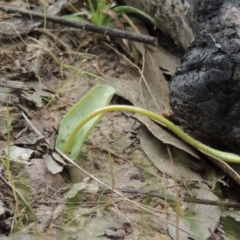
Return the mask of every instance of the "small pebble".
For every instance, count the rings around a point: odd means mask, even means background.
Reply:
[[[122,66],[117,66],[115,70],[118,74],[123,74],[125,71],[124,67]]]
[[[115,77],[115,73],[116,74],[114,70],[111,69],[106,72],[105,73],[106,75],[111,77]]]

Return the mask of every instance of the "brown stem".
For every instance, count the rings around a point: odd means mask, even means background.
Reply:
[[[232,200],[231,199],[219,200],[215,200],[201,199],[193,197],[186,197],[181,201],[191,203],[208,205],[221,206],[227,208],[240,208],[240,203]],[[124,193],[136,194],[139,195],[144,194],[164,199],[165,197],[163,194],[147,192],[137,191],[139,190],[125,189],[117,189],[120,191]],[[172,201],[176,202],[174,201],[176,200],[171,197],[168,198],[170,199],[166,198],[169,200]]]
[[[132,33],[120,30],[106,27],[98,26],[93,24],[67,19],[60,17],[51,16],[47,15],[47,21],[56,23],[74,28],[81,29],[92,32],[97,33],[108,35],[112,37],[123,38],[152,45],[158,45],[158,41],[157,38],[146,35]],[[11,7],[4,6],[0,5],[0,9],[10,13],[18,13],[29,18],[38,19],[44,19],[44,14],[32,11],[28,11]]]

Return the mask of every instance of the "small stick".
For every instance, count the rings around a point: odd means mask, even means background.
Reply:
[[[22,116],[23,116],[27,123],[34,131],[39,137],[39,139],[41,139],[46,138],[36,129],[38,128],[35,128],[33,124],[31,122],[27,117],[24,112],[22,112]]]
[[[140,42],[152,45],[158,45],[158,41],[157,38],[146,35],[133,33],[111,28],[99,26],[93,24],[67,19],[61,17],[51,16],[47,15],[46,17],[47,21],[56,23],[74,28],[81,29],[92,32],[108,35],[112,37],[123,38],[138,42]],[[38,19],[44,19],[45,15],[44,14],[32,11],[28,11],[11,7],[4,6],[0,5],[0,9],[10,13],[18,13],[29,18]]]
[[[203,199],[192,197],[184,197],[181,201],[181,203],[190,203],[208,205],[215,206],[219,206],[227,208],[233,208],[240,209],[240,203],[230,199],[217,200],[213,200]],[[130,189],[117,189],[120,191],[124,193],[128,193],[132,194],[139,195],[145,194],[146,195],[163,199],[168,199],[165,201],[175,202],[175,199],[171,196],[165,196],[164,194],[160,193],[155,193],[152,191],[142,191]],[[107,189],[106,192],[108,192]]]

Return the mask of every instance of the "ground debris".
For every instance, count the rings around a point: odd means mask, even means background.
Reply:
[[[164,172],[163,167],[156,168],[146,155],[140,143],[141,133],[144,123],[148,126],[152,124],[146,121],[140,122],[135,115],[123,112],[110,112],[105,115],[86,140],[79,157],[76,162],[88,172],[108,185],[109,190],[91,178],[87,178],[86,174],[72,166],[56,153],[54,148],[59,126],[67,111],[95,85],[111,83],[118,90],[118,96],[114,97],[113,103],[130,105],[132,98],[144,106],[143,101],[146,96],[148,106],[154,105],[143,82],[139,82],[141,74],[137,68],[113,49],[118,48],[114,43],[110,46],[86,31],[78,31],[55,24],[48,24],[51,29],[33,28],[34,22],[25,28],[18,30],[18,34],[13,36],[6,41],[0,38],[2,44],[0,72],[4,77],[0,78],[0,149],[1,153],[0,162],[1,177],[0,210],[0,218],[4,215],[7,226],[13,226],[14,236],[33,238],[30,234],[39,232],[44,239],[107,239],[111,238],[131,240],[144,239],[170,239],[167,227],[169,208],[174,209],[176,191],[170,172]],[[153,82],[159,78],[151,74],[153,92],[159,104],[159,82]],[[178,184],[190,189],[194,188],[192,178],[184,184],[180,178]],[[0,226],[0,231],[10,234],[9,228]],[[148,65],[147,71],[150,75],[152,62],[147,58]],[[174,142],[175,136],[165,136],[166,141]],[[163,193],[166,190],[170,197],[165,200]],[[164,86],[165,91],[163,99],[167,99],[166,82]],[[124,195],[117,195],[113,190],[122,191]],[[159,132],[165,131],[154,123]],[[70,1],[57,1],[60,5]],[[27,204],[23,204],[21,196],[26,200]],[[157,63],[155,68],[159,74],[159,67]],[[166,80],[161,72],[161,81]],[[164,155],[165,160],[169,162],[169,157]],[[189,152],[194,156],[194,152],[189,148]],[[180,145],[182,140],[175,140]],[[162,158],[163,152],[156,159]],[[98,78],[99,73],[104,79]],[[152,193],[160,194],[153,197]],[[161,107],[161,114],[163,109],[169,107]],[[23,232],[17,232],[20,228]],[[188,155],[183,156],[188,159]]]

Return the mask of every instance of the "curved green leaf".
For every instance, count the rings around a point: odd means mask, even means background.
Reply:
[[[84,15],[85,14],[81,14],[77,13],[75,14],[67,15],[63,16],[63,18],[70,19],[77,21],[84,22],[89,22],[87,20],[82,17],[79,17]]]
[[[61,124],[59,131],[59,135],[56,142],[56,146],[59,150],[64,151],[65,146],[67,141],[68,141],[71,134],[81,121],[90,114],[96,110],[105,106],[109,104],[115,92],[114,88],[108,86],[100,85],[96,86],[78,102],[72,107],[64,117]],[[96,124],[101,120],[102,114],[92,119],[87,123],[79,130],[74,138],[70,147],[67,153],[73,161],[79,156],[79,154],[84,141],[89,135]]]
[[[138,9],[131,6],[120,6],[116,7],[112,9],[116,14],[127,13],[133,13],[143,17],[146,19],[147,19],[153,24],[159,28],[161,31],[161,26],[157,23],[155,19],[148,14]]]

